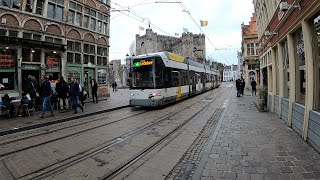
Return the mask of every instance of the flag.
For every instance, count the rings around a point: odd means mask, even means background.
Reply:
[[[188,29],[184,28],[183,27],[183,32],[188,32]]]
[[[139,30],[142,31],[144,31],[144,27],[139,26]]]
[[[200,23],[202,27],[204,27],[208,25],[208,21],[204,21],[200,20]]]
[[[179,34],[177,33],[175,33],[175,36],[179,36]]]

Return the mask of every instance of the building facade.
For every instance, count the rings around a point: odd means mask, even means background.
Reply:
[[[239,65],[229,65],[231,66],[226,66],[224,67],[223,76],[223,81],[227,82],[230,81],[234,81],[238,79],[239,79],[238,66]]]
[[[88,82],[92,79],[96,79],[99,85],[98,94],[102,96],[108,94],[107,83],[107,69],[109,49],[110,1],[106,0],[96,1],[88,0],[4,0],[0,4],[0,72],[1,74],[0,83],[3,87],[0,92],[0,96],[7,94],[14,97],[20,96],[25,84],[26,78],[30,75],[34,76],[38,81],[41,75],[48,75],[53,89],[57,80],[62,76],[68,81],[72,76],[79,80],[90,93],[91,89]]]
[[[254,13],[249,24],[250,25],[245,25],[243,22],[241,26],[242,34],[242,57],[241,59],[243,64],[242,69],[242,77],[243,77],[245,81],[246,87],[250,86],[252,80],[259,82],[260,78],[260,73],[259,60],[258,51],[259,45],[258,41],[257,26],[256,16]]]
[[[109,83],[111,84],[112,82],[116,82],[119,87],[121,86],[122,82],[123,68],[122,70],[121,60],[112,60],[111,62],[110,60],[109,67]]]
[[[192,59],[201,63],[205,63],[206,52],[205,43],[205,34],[195,34],[188,32],[182,34],[182,37],[178,38],[169,36],[159,35],[153,32],[152,29],[148,28],[145,35],[141,36],[137,34],[136,37],[136,55],[138,55],[156,52],[166,51],[174,53],[180,55],[184,57],[188,57]]]
[[[270,110],[282,119],[286,124],[297,132],[302,138],[310,143],[316,150],[320,151],[320,69],[320,0],[288,0],[284,1],[276,0],[271,1],[267,0],[255,0],[254,3],[255,10],[258,16],[258,28],[259,40],[261,45],[260,60],[261,73],[263,77],[261,81],[268,89],[268,103]]]

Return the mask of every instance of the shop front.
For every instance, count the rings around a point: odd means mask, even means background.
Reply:
[[[22,86],[22,90],[26,89],[27,87],[25,86],[29,83],[25,83],[28,82],[28,79],[27,79],[29,75],[34,76],[37,81],[38,82],[39,82],[41,74],[41,69],[40,64],[22,64],[21,67],[21,71],[22,83],[23,81]]]
[[[90,97],[92,93],[91,92],[91,87],[90,82],[92,79],[96,79],[95,76],[96,78],[95,73],[95,68],[89,68],[85,67],[84,70],[84,74],[83,78],[84,76],[83,84],[84,88],[90,95]]]
[[[16,70],[17,70],[17,50],[7,49],[1,49],[0,52],[0,75],[1,73],[0,80],[0,95],[2,98],[4,94],[8,94],[11,97],[18,97],[19,93],[17,84],[18,74]]]
[[[51,84],[52,89],[54,90],[59,79],[61,75],[61,66],[60,68],[61,62],[61,55],[47,54],[46,53],[45,60],[46,64],[46,68],[45,75],[48,77]]]
[[[67,76],[65,80],[68,82],[71,82],[71,77],[73,77],[77,80],[78,80],[79,83],[83,84],[82,71],[82,67],[79,63],[79,65],[75,64],[69,64],[68,62],[67,67]]]
[[[98,77],[97,81],[98,85],[98,96],[108,96],[108,97],[110,96],[108,87],[107,72],[108,72],[106,68],[104,67],[98,67],[97,73],[98,71]]]

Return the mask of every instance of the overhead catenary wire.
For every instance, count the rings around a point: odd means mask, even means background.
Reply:
[[[150,22],[150,19],[148,23],[143,20],[147,19],[149,18],[144,18],[139,15],[131,10],[130,11],[129,7],[124,6],[117,3],[111,2],[114,4],[120,7],[129,10],[126,12],[128,12],[136,17],[133,17],[123,12],[119,11],[120,13],[132,18],[138,21],[143,23],[144,24],[150,25],[150,27],[152,27],[160,31],[161,32],[165,33],[166,35],[173,36],[173,35],[167,32],[154,24]]]

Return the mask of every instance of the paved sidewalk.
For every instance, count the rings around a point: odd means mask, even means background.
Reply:
[[[256,98],[251,96],[251,91],[246,91],[244,96],[237,98],[235,93],[230,99],[229,104],[222,118],[221,126],[210,155],[202,174],[202,179],[223,179],[274,180],[280,179],[289,180],[312,179],[320,179],[320,154],[303,141],[299,135],[289,128],[278,118],[272,113],[260,113],[252,102]]]
[[[26,126],[28,126],[36,124],[43,123],[60,120],[61,119],[73,117],[105,110],[119,107],[129,105],[130,94],[129,89],[120,89],[116,92],[112,92],[110,93],[110,97],[104,99],[100,98],[101,99],[98,104],[94,104],[90,102],[85,103],[85,108],[83,113],[79,109],[77,114],[71,114],[74,112],[71,110],[67,112],[61,113],[60,114],[59,110],[55,110],[54,114],[56,115],[53,117],[45,117],[44,119],[40,119],[39,116],[41,112],[36,112],[35,116],[29,117],[19,117],[11,119],[9,119],[6,117],[1,117],[0,120],[0,132],[3,131],[9,130],[14,128],[18,128]],[[45,115],[46,116],[50,115],[50,111],[47,111]]]

